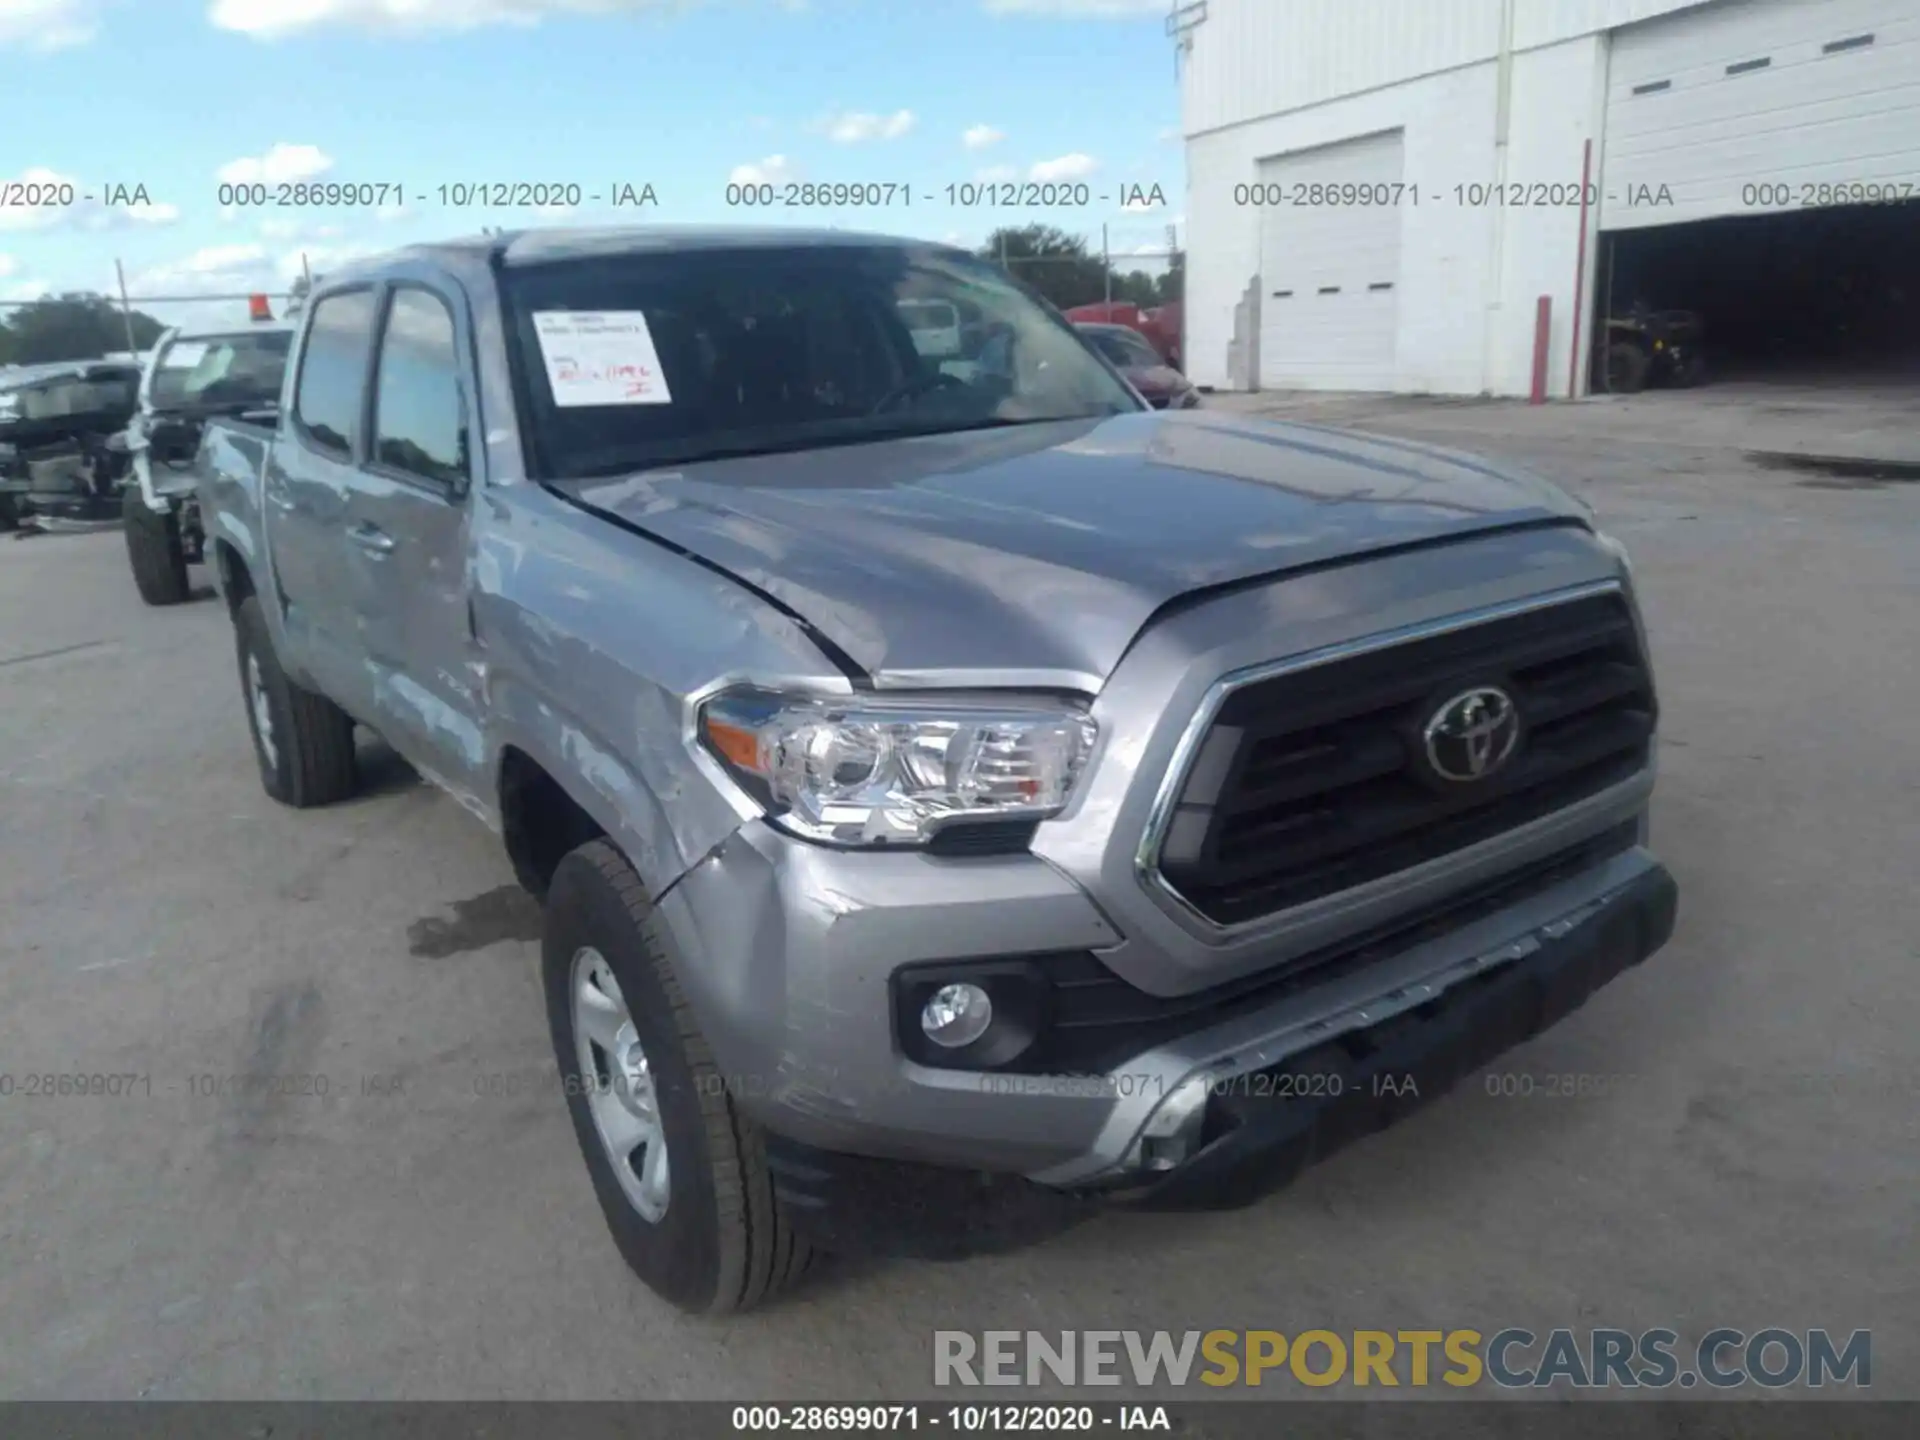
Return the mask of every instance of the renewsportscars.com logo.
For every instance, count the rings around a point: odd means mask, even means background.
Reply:
[[[1791,1330],[1769,1327],[1751,1331],[1717,1327],[1686,1343],[1676,1330],[1554,1329],[1543,1336],[1518,1327],[1485,1334],[1476,1330],[1307,1330],[1290,1335],[1273,1330],[1145,1331],[934,1331],[935,1386],[1111,1385],[1306,1386],[1504,1388],[1647,1389],[1871,1385],[1871,1331],[1855,1330],[1839,1341],[1828,1329]]]

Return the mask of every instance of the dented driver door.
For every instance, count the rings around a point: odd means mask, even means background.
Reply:
[[[426,273],[418,280],[400,278],[384,289],[368,403],[366,458],[348,503],[347,536],[359,632],[372,684],[373,722],[385,738],[422,771],[462,796],[485,794],[480,665],[470,617],[471,503],[475,477],[473,436],[478,433],[464,297],[452,283]]]

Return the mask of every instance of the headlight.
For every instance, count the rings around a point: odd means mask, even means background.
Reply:
[[[1055,702],[1021,700],[998,704],[938,699],[821,699],[744,690],[721,693],[700,708],[698,739],[743,789],[786,828],[806,838],[845,844],[923,844],[942,827],[976,820],[1042,820],[1062,810],[1094,745],[1096,726],[1083,712]]]

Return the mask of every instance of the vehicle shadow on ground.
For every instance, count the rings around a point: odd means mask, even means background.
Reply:
[[[363,733],[357,748],[357,766],[359,785],[348,805],[359,805],[416,788],[423,782],[418,771],[385,741]]]

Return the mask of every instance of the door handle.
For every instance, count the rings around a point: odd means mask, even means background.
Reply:
[[[374,554],[387,554],[394,550],[396,542],[391,536],[376,526],[368,522],[363,522],[348,530],[349,538],[360,547]]]

